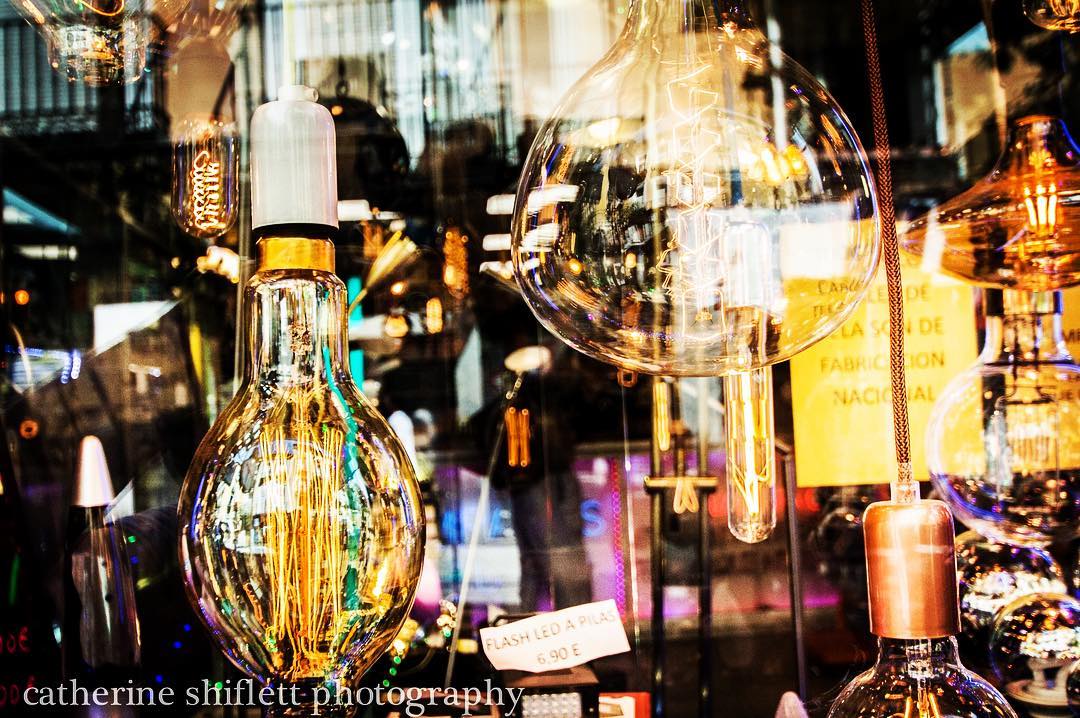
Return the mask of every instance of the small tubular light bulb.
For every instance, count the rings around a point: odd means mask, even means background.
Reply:
[[[729,375],[724,378],[724,392],[727,442],[727,499],[729,529],[736,538],[747,543],[758,543],[770,535],[776,524],[775,439],[772,399],[772,377],[770,367],[747,372]]]
[[[173,135],[173,165],[172,210],[175,221],[186,234],[202,239],[212,239],[227,233],[236,221],[239,202],[238,176],[239,172],[238,161],[239,138],[235,123],[226,123],[211,117],[196,118],[192,117],[181,122]]]

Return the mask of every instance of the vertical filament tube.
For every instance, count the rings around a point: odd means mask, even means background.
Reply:
[[[175,221],[185,233],[200,239],[213,239],[226,233],[236,221],[239,206],[238,167],[239,138],[235,125],[210,118],[184,120],[173,135],[173,159],[172,210]]]
[[[747,543],[756,543],[768,538],[776,524],[775,439],[772,394],[772,368],[765,367],[747,372],[724,376],[727,456],[727,504],[729,529],[736,538]]]

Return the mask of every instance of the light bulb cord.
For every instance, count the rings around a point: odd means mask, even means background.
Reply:
[[[905,369],[903,289],[892,185],[889,138],[873,0],[861,0],[868,77],[873,123],[883,260],[885,267],[890,325],[889,329],[890,371],[895,450],[897,463],[897,475],[892,483],[892,500],[901,503],[909,503],[919,500],[919,487],[913,476],[910,454],[910,436]]]

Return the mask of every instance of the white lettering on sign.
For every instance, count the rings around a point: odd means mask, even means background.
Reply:
[[[619,654],[630,650],[620,615],[614,601],[609,599],[531,617],[501,626],[480,629],[481,641],[486,655],[497,670],[519,670],[535,673],[570,668],[604,656]]]

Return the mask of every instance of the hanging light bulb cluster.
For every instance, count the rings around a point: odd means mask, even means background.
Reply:
[[[959,660],[956,636],[961,629],[953,518],[945,502],[922,499],[912,471],[906,391],[903,291],[899,250],[893,218],[890,151],[873,0],[861,0],[879,177],[881,181],[884,247],[890,316],[890,371],[895,442],[898,470],[892,482],[890,500],[869,505],[863,518],[871,633],[878,637],[878,655],[874,666],[849,683],[831,706],[827,718],[872,718],[964,716],[971,718],[1016,718],[1016,713],[994,687],[966,669]]]
[[[572,347],[623,369],[661,376],[726,376],[730,526],[737,537],[750,543],[764,539],[775,525],[771,367],[828,335],[849,316],[872,280],[879,250],[873,184],[863,149],[842,110],[813,76],[781,53],[757,30],[740,2],[634,0],[625,27],[612,50],[573,87],[540,130],[526,162],[517,197],[512,231],[514,268],[522,293],[539,321]]]

